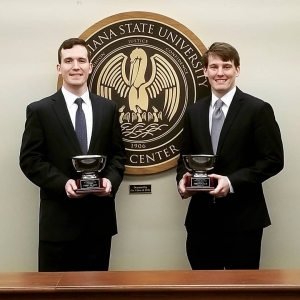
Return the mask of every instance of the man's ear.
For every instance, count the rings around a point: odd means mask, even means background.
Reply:
[[[61,73],[61,68],[60,64],[57,64],[57,71],[60,75]]]

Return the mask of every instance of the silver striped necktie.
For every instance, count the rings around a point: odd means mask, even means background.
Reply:
[[[223,102],[221,99],[218,99],[215,104],[215,108],[212,115],[212,120],[211,137],[214,154],[216,154],[217,150],[220,133],[225,119],[225,116],[222,110]]]

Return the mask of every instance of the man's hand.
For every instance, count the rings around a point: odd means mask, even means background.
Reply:
[[[112,189],[112,185],[109,179],[105,178],[102,178],[102,182],[103,186],[105,189],[103,192],[97,193],[95,193],[93,194],[99,197],[108,196],[111,194]]]
[[[191,177],[191,175],[188,171],[187,173],[185,173],[179,183],[178,187],[178,191],[180,195],[184,198],[188,198],[195,194],[195,192],[192,192],[186,191],[186,186],[188,179],[188,177]]]
[[[73,179],[69,179],[66,184],[65,186],[65,190],[68,197],[71,198],[80,198],[84,196],[84,194],[76,194],[77,187],[76,183]]]
[[[229,192],[230,189],[228,180],[226,176],[223,176],[215,174],[209,174],[211,175],[207,175],[211,178],[213,178],[218,181],[218,185],[217,186],[214,190],[209,192],[209,194],[217,198],[221,198],[226,196]]]

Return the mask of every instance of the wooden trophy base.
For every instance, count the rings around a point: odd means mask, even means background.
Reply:
[[[76,190],[76,194],[84,194],[97,193],[101,193],[105,191],[105,188],[103,187],[102,178],[98,179],[77,179],[76,182],[78,189]]]
[[[206,191],[210,191],[214,190],[216,186],[216,182],[214,178],[206,177],[205,176],[201,177],[196,177],[190,176],[187,178],[187,182],[185,187],[186,191],[197,192]]]

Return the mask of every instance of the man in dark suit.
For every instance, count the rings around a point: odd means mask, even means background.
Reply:
[[[240,72],[240,61],[238,53],[235,48],[226,43],[214,43],[203,56],[204,75],[208,78],[211,88],[211,96],[200,100],[187,108],[183,133],[183,142],[177,170],[177,180],[179,192],[183,198],[191,197],[185,222],[187,233],[186,250],[192,269],[259,269],[261,244],[263,229],[271,224],[262,188],[262,183],[279,172],[283,167],[283,148],[280,131],[271,106],[267,103],[261,100],[243,92],[235,86],[235,80]],[[185,168],[182,158],[184,154],[217,154],[217,160],[213,172],[209,176],[217,180],[217,186],[213,191],[194,193],[186,190],[187,179],[190,175]],[[225,118],[219,137],[216,153],[214,153],[211,138],[212,118],[218,98],[222,100],[222,113]]]
[[[122,139],[116,103],[98,96],[89,92],[87,86],[87,79],[92,70],[89,50],[84,40],[73,38],[63,42],[58,51],[58,62],[57,69],[63,80],[63,87],[54,94],[39,101],[30,104],[27,108],[27,116],[20,153],[20,166],[25,175],[35,184],[40,187],[39,253],[39,271],[93,271],[108,270],[112,235],[117,234],[117,228],[114,198],[122,181],[125,168],[126,155]],[[74,180],[82,175],[77,173],[72,164],[72,157],[85,154],[92,155],[105,155],[107,159],[106,166],[99,176],[103,178],[104,191],[99,193],[80,194],[76,193],[77,186]],[[82,148],[75,131],[77,109],[80,106],[75,103],[76,98],[81,98],[86,127],[85,134],[88,152]]]

